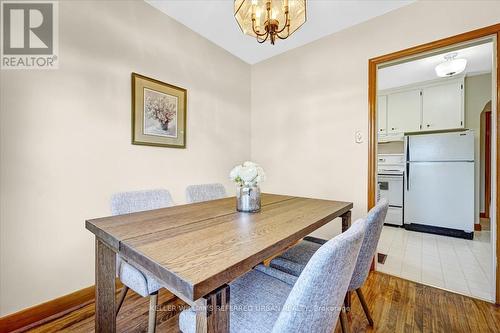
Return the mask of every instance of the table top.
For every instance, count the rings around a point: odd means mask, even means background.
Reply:
[[[165,287],[178,296],[187,301],[194,301],[243,274],[262,261],[286,248],[318,228],[349,211],[353,203],[270,194],[263,193],[262,198],[262,208],[260,213],[243,213],[235,211],[236,201],[234,197],[135,213],[95,219],[86,221],[86,227],[108,246],[131,262],[155,276]]]

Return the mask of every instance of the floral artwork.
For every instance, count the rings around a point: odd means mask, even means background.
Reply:
[[[170,137],[177,137],[177,106],[178,104],[177,97],[168,95],[167,94],[144,88],[144,134],[149,135],[154,135]]]
[[[164,82],[135,73],[132,73],[132,144],[162,147],[181,148],[186,148],[186,120],[187,90]]]

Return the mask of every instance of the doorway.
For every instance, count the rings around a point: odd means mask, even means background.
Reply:
[[[490,216],[491,194],[491,127],[492,123],[491,108],[491,99],[484,107],[480,116],[481,138],[480,144],[481,174],[481,189],[480,196],[481,194],[480,207],[480,225],[478,230],[490,230]]]
[[[423,251],[418,246],[427,240],[433,244],[443,243],[443,237],[452,236],[449,243],[458,260],[474,253],[466,252],[474,248],[487,249],[489,256],[481,256],[481,267],[459,268],[464,274],[465,285],[475,287],[460,290],[460,285],[444,284],[444,272],[441,266],[441,280],[437,277],[434,284],[430,275],[419,282],[499,303],[498,273],[495,269],[498,256],[496,232],[498,222],[496,204],[492,204],[486,213],[488,202],[497,203],[496,191],[497,179],[497,159],[490,156],[497,156],[496,135],[498,128],[494,125],[489,132],[481,132],[487,125],[496,124],[498,108],[498,70],[497,63],[500,26],[496,25],[369,60],[369,100],[370,104],[369,179],[368,197],[369,209],[373,206],[379,193],[378,168],[381,158],[396,156],[395,161],[402,155],[404,186],[420,187],[419,196],[410,196],[415,192],[402,191],[408,198],[402,206],[392,206],[391,221],[397,221],[395,230],[409,240],[411,251]],[[452,74],[443,81],[433,80],[422,80],[415,82],[399,82],[396,86],[380,89],[380,69],[417,62],[424,63],[432,57],[443,57],[489,43],[492,47],[492,64],[490,73],[465,73],[461,76]],[[460,142],[460,148],[470,145],[456,161],[452,155],[443,157],[443,162],[461,162],[457,163],[441,163],[436,170],[425,165],[430,161],[414,161],[407,159],[410,151],[415,157],[418,146],[427,147],[430,142]],[[472,113],[465,113],[465,101],[460,102],[460,89],[467,91],[467,81],[489,80],[491,87],[489,92],[492,106],[490,114],[484,113],[483,103],[476,113],[475,124],[468,118]],[[460,193],[452,201],[460,213],[448,220],[455,222],[465,214],[470,217],[462,222],[467,224],[448,225],[440,223],[447,218],[446,206],[436,207],[431,212],[419,210],[418,205],[444,188],[435,184],[444,180],[443,176],[447,177],[449,186],[455,186],[454,190],[443,191],[442,195],[451,196]],[[480,169],[475,167],[483,157],[479,157],[479,144],[484,141],[485,146],[490,141],[490,155],[484,153],[484,164],[489,157],[491,168],[484,168],[484,187],[480,187]],[[478,278],[474,277],[476,270],[489,273],[484,280],[487,292],[480,293],[481,286],[471,284]],[[480,215],[490,217],[491,231],[479,231]],[[435,223],[426,223],[430,216],[440,216]],[[382,117],[377,111],[385,106],[389,111]],[[404,118],[393,110],[405,108]],[[396,80],[405,80],[409,76],[395,75]],[[456,111],[458,103],[463,103],[462,113]],[[433,190],[426,196],[424,190],[433,186]],[[427,207],[434,202],[428,199],[423,206]],[[425,252],[420,254],[420,264],[426,256]],[[486,190],[488,177],[492,186]],[[451,230],[460,231],[454,234],[446,235]],[[471,76],[487,75],[473,80]],[[381,157],[377,154],[382,151],[387,155]],[[442,176],[430,180],[436,173]],[[455,210],[448,208],[448,213],[453,214]],[[482,244],[469,242],[484,240]],[[427,269],[424,264],[424,273],[431,273]],[[463,248],[457,247],[453,244],[463,244]],[[401,66],[394,72],[401,73]],[[474,127],[473,131],[465,131]],[[385,262],[390,259],[391,252]],[[431,250],[427,255],[432,256]]]

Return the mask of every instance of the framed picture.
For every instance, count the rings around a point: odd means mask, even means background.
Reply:
[[[187,90],[185,89],[134,73],[132,73],[132,143],[138,145],[162,146],[166,147],[185,148],[186,134],[186,120]]]

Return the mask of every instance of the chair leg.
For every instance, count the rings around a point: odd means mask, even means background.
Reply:
[[[344,305],[346,313],[349,313],[351,309],[351,291],[347,291],[344,300]]]
[[[148,333],[155,333],[156,325],[157,306],[158,298],[158,292],[156,292],[150,295],[149,315],[148,322]]]
[[[124,285],[120,293],[119,298],[116,309],[116,315],[118,315],[120,309],[125,299],[127,293],[129,289],[130,288]]]
[[[340,316],[340,320],[341,328],[343,333],[350,333],[350,330],[348,322],[347,317],[345,310],[345,308],[342,308],[339,315]]]
[[[369,323],[369,325],[373,327],[374,323],[370,313],[370,311],[367,304],[363,294],[360,287],[356,291],[357,294],[361,304],[366,316]]]

